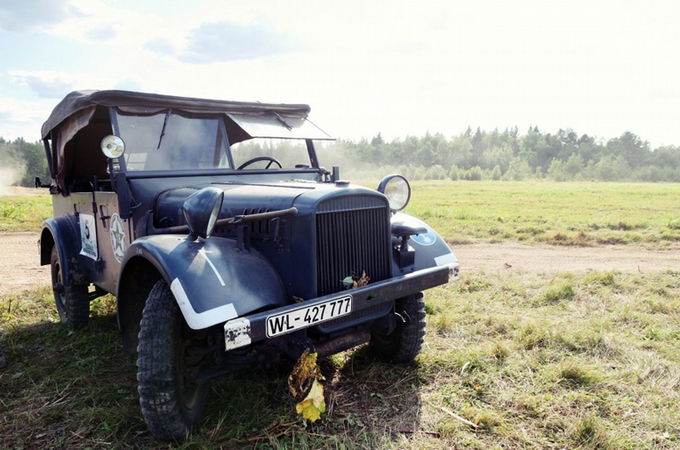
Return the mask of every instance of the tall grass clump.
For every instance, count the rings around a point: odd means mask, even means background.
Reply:
[[[551,284],[547,286],[545,290],[541,295],[539,299],[542,304],[552,304],[557,303],[562,300],[571,300],[576,296],[575,289],[572,282],[568,281],[563,281],[557,284]]]

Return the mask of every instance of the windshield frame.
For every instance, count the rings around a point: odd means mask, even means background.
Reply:
[[[114,134],[120,137],[126,144],[126,152],[119,160],[121,169],[127,173],[144,172],[182,172],[188,170],[198,170],[199,172],[230,169],[235,167],[231,156],[229,138],[224,121],[224,114],[207,113],[209,114],[191,113],[171,108],[145,113],[130,113],[117,108],[110,108],[110,117]],[[130,156],[134,154],[146,154],[144,162],[146,165],[146,158],[154,151],[162,151],[162,144],[167,143],[168,123],[172,117],[177,117],[183,120],[212,120],[216,121],[215,136],[215,141],[213,145],[213,167],[191,167],[187,169],[179,167],[173,167],[157,169],[131,169],[129,162]],[[126,137],[119,120],[121,116],[133,118],[155,117],[159,116],[163,117],[163,123],[156,146],[151,142],[146,143],[144,151],[131,152],[130,143],[126,141]],[[221,167],[217,166],[217,152],[222,155],[221,158],[225,158],[225,165]],[[174,147],[174,153],[178,153],[178,149]],[[191,155],[200,154],[192,151]]]
[[[129,112],[113,107],[109,109],[113,133],[125,140],[121,133],[119,116],[127,116],[148,117],[162,115],[175,114],[185,118],[210,119],[218,119],[218,133],[222,133],[228,167],[183,168],[130,170],[125,157],[119,158],[120,171],[125,172],[128,178],[142,178],[172,176],[188,177],[209,173],[215,175],[254,174],[254,175],[275,174],[283,175],[289,173],[313,172],[322,175],[328,172],[320,166],[313,141],[319,138],[282,137],[276,133],[268,138],[274,141],[304,141],[307,152],[309,166],[296,168],[245,169],[237,170],[233,157],[231,139],[229,131],[236,129],[239,134],[237,143],[245,142],[258,139],[249,135],[239,126],[238,122],[234,121],[231,114],[216,113],[189,113],[173,108],[168,108],[161,110],[156,109],[148,112]],[[335,140],[326,135],[319,140]]]

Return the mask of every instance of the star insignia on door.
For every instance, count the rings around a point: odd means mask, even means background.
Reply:
[[[118,262],[122,262],[126,248],[126,240],[124,224],[118,214],[114,213],[111,218],[110,227],[110,233],[112,249],[115,257]]]

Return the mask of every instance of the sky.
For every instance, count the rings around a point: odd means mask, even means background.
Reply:
[[[119,89],[228,100],[310,104],[312,121],[333,136],[356,141],[380,134],[388,141],[439,132],[449,139],[470,127],[490,131],[518,127],[521,134],[533,125],[546,134],[568,129],[606,141],[630,130],[654,147],[680,144],[680,5],[679,1],[542,0],[356,1],[236,0],[0,0],[0,138],[40,140],[40,128],[55,105],[70,91],[88,89]]]

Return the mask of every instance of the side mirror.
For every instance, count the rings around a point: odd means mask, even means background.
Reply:
[[[112,159],[118,158],[123,155],[125,150],[125,146],[124,142],[120,137],[113,135],[107,135],[101,142],[101,149],[103,153],[107,158]]]

